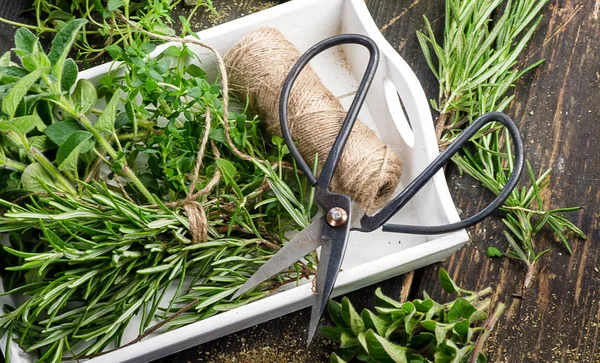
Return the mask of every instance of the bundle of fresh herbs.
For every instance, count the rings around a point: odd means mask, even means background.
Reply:
[[[440,85],[438,99],[431,101],[433,108],[439,112],[436,129],[441,148],[451,143],[461,132],[463,125],[467,125],[484,113],[492,111],[504,111],[516,96],[507,93],[525,73],[544,62],[539,60],[520,71],[517,66],[519,57],[532,37],[541,20],[541,12],[549,0],[498,0],[490,1],[468,0],[446,0],[446,8],[443,43],[437,42],[430,22],[425,18],[426,31],[417,33],[425,58]],[[570,254],[569,234],[585,239],[585,234],[562,214],[577,211],[579,207],[547,209],[540,192],[550,184],[550,168],[537,177],[528,162],[528,175],[532,185],[528,188],[515,189],[501,209],[506,213],[503,221],[507,228],[505,234],[510,246],[506,256],[521,260],[528,266],[524,286],[528,286],[533,276],[536,262],[547,250],[538,252],[534,240],[535,236],[546,227],[550,228]],[[506,143],[507,137],[498,125],[492,123],[473,138],[473,149],[465,149],[463,155],[457,155],[453,159],[460,169],[474,178],[496,195],[502,190],[512,170],[513,157],[510,148]],[[492,248],[487,251],[490,256],[501,255],[497,249]]]
[[[139,340],[160,327],[175,328],[259,299],[286,282],[314,273],[311,257],[241,298],[228,301],[241,284],[282,245],[286,232],[304,228],[311,218],[313,194],[306,181],[285,158],[288,151],[281,139],[265,140],[257,119],[245,116],[245,102],[230,102],[239,112],[228,112],[226,87],[208,80],[194,53],[185,45],[168,47],[158,58],[147,57],[155,46],[135,40],[124,47],[114,45],[108,49],[118,63],[97,85],[85,79],[77,80],[77,65],[67,56],[85,20],[73,20],[56,33],[50,52],[44,52],[36,36],[25,28],[16,31],[14,52],[20,64],[13,64],[8,53],[1,58],[0,77],[0,212],[0,233],[9,235],[0,254],[5,292],[17,297],[17,305],[4,307],[0,320],[0,335],[9,334],[26,352],[37,352],[41,361],[59,362],[67,356],[76,358],[97,355],[112,343],[119,347],[125,327],[138,315]],[[97,109],[98,100],[106,100],[106,106]]]
[[[130,18],[142,24],[146,29],[158,34],[173,35],[177,33],[176,26],[180,26],[184,33],[190,29],[190,21],[201,7],[214,14],[218,14],[211,0],[186,0],[184,4],[193,6],[186,17],[180,16],[174,20],[172,16],[174,9],[184,1],[178,0],[74,0],[70,1],[60,0],[34,0],[32,6],[26,13],[35,14],[35,25],[25,24],[0,17],[0,22],[32,30],[37,34],[56,34],[69,22],[75,19],[84,19],[89,21],[80,31],[73,46],[76,58],[84,63],[93,62],[106,54],[106,47],[112,45],[122,45],[132,40],[130,28],[116,19],[114,11],[118,10]],[[144,42],[150,41],[150,37],[145,37]]]
[[[482,350],[486,339],[504,310],[504,304],[500,303],[494,308],[492,315],[488,317],[486,311],[490,309],[491,301],[488,295],[492,292],[490,287],[477,292],[461,289],[455,284],[443,268],[439,272],[442,288],[448,293],[455,293],[459,297],[453,301],[443,304],[436,302],[424,292],[424,298],[405,302],[399,302],[384,295],[379,288],[376,292],[375,312],[365,309],[359,314],[353,306],[348,298],[344,297],[341,303],[331,300],[328,306],[329,315],[335,326],[322,328],[321,333],[328,338],[339,343],[339,349],[331,357],[331,363],[341,363],[355,359],[366,362],[394,362],[398,363],[419,362],[459,362],[480,363],[488,361]]]

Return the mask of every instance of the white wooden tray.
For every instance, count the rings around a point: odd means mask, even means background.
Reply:
[[[429,105],[420,83],[410,68],[379,32],[363,0],[294,0],[282,5],[223,24],[199,33],[201,39],[223,53],[246,34],[260,27],[268,26],[278,28],[301,52],[328,36],[344,33],[360,33],[371,37],[379,46],[381,53],[380,65],[360,115],[361,121],[376,130],[381,138],[398,152],[404,164],[400,188],[407,184],[437,156],[438,150]],[[380,230],[366,234],[353,231],[333,296],[337,296],[444,259],[468,240],[467,232],[463,230],[440,236],[420,236],[386,233]],[[91,362],[147,362],[309,306],[311,290],[310,283],[296,287],[292,286],[261,300],[167,333],[152,336],[141,342],[91,360]],[[333,50],[316,58],[311,65],[327,87],[348,107],[363,73],[368,59],[367,52],[359,46],[344,46],[343,51]],[[459,220],[443,174],[441,171],[412,201],[389,222],[395,223],[426,224],[443,224]],[[105,64],[80,73],[80,77],[96,81],[111,68],[111,64]],[[10,351],[12,363],[34,362],[36,358],[22,352],[14,342]],[[216,73],[214,57],[204,49],[191,47],[202,57],[202,67]],[[124,342],[134,340],[136,329],[131,329],[131,334],[126,334]],[[0,304],[12,303],[11,297],[0,298]],[[161,53],[168,45],[158,47],[154,54]],[[0,342],[3,350],[6,343]]]

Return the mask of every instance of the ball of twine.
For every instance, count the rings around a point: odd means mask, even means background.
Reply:
[[[279,99],[283,84],[290,70],[302,54],[278,30],[271,28],[262,28],[248,35],[232,47],[224,57],[230,85],[237,92],[248,92],[253,109],[265,123],[268,132],[272,135],[281,136],[279,116]],[[331,187],[332,191],[348,195],[368,213],[372,213],[383,206],[391,196],[399,183],[401,174],[401,161],[397,154],[378,137],[375,132],[357,120],[354,126],[336,170]],[[321,169],[338,134],[346,114],[338,99],[323,85],[318,77],[310,67],[306,67],[296,80],[290,94],[288,110],[288,120],[291,133],[303,158],[310,163],[318,153],[318,171]]]

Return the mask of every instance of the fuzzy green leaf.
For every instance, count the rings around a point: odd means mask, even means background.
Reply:
[[[402,308],[402,304],[390,298],[383,294],[381,288],[377,288],[375,293],[376,299],[376,306],[386,308],[395,308],[397,309]]]
[[[59,148],[56,155],[56,160],[59,170],[68,171],[75,171],[77,168],[77,164],[80,154],[87,152],[93,147],[94,143],[92,139],[93,135],[86,131],[75,131]]]
[[[2,111],[6,113],[9,118],[13,118],[18,107],[20,103],[28,92],[31,87],[35,84],[40,77],[42,73],[43,69],[37,69],[19,80],[4,98],[2,101]]]
[[[61,85],[61,89],[65,92],[70,92],[77,79],[78,73],[78,68],[76,63],[73,59],[69,58],[65,60],[62,73]]]
[[[78,109],[81,113],[86,114],[93,108],[97,101],[97,93],[96,88],[93,83],[88,80],[84,79],[80,79],[77,84],[71,96],[73,101]]]
[[[78,131],[83,130],[83,127],[76,121],[72,119],[68,119],[63,121],[55,123],[47,127],[44,132],[52,142],[59,146],[60,146],[74,133]]]
[[[0,121],[0,133],[11,131],[14,132],[23,138],[28,133],[37,127],[39,128],[44,126],[42,121],[36,113],[32,115],[22,116],[21,117],[13,118],[7,121]]]
[[[29,30],[25,28],[21,27],[15,33],[15,49],[19,51],[17,54],[22,55],[29,54],[33,53],[36,48],[36,43],[38,42],[38,38]]]
[[[338,356],[334,353],[332,353],[332,355],[330,357],[330,363],[347,363],[347,362]]]
[[[21,182],[25,190],[33,192],[41,192],[46,191],[43,185],[53,186],[55,184],[53,178],[45,169],[41,164],[37,163],[32,163],[25,169],[21,177]]]
[[[439,272],[440,282],[442,287],[445,292],[450,293],[454,293],[458,291],[459,290],[457,286],[451,278],[445,269],[441,268],[440,268]]]
[[[448,322],[454,322],[460,319],[469,319],[473,313],[478,310],[468,301],[464,298],[458,298],[454,303],[450,309],[447,315]]]
[[[358,334],[365,331],[365,327],[361,317],[357,312],[347,297],[342,298],[342,315],[344,320],[350,327],[354,334]]]
[[[385,362],[408,363],[406,355],[406,349],[387,340],[377,334],[372,330],[368,330],[365,334],[369,354],[376,362]]]
[[[102,133],[106,133],[110,134],[114,132],[114,124],[116,119],[117,111],[118,106],[120,102],[120,97],[118,92],[113,94],[113,95],[95,124],[95,128]]]
[[[328,312],[329,316],[334,323],[337,327],[345,328],[349,328],[349,325],[347,325],[342,315],[342,305],[334,300],[330,300],[329,299],[327,309],[328,307]]]
[[[361,315],[364,325],[366,329],[372,329],[376,331],[380,335],[384,336],[389,325],[385,320],[380,318],[367,309],[363,309]]]
[[[50,52],[47,54],[53,68],[53,71],[60,85],[65,62],[78,33],[87,21],[82,19],[75,19],[66,24],[56,35],[53,39]]]
[[[343,331],[340,337],[340,348],[344,349],[353,347],[361,345],[355,334],[352,333],[352,331]]]

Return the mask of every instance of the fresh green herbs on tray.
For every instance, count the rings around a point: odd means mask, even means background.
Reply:
[[[287,232],[304,228],[311,219],[313,194],[304,177],[286,160],[287,148],[281,139],[265,140],[259,122],[245,114],[245,100],[229,100],[234,113],[224,109],[223,87],[208,79],[195,54],[186,45],[169,47],[157,57],[148,57],[154,45],[134,42],[124,48],[114,44],[109,50],[118,63],[101,79],[77,81],[78,69],[68,52],[85,21],[73,20],[55,35],[50,52],[44,53],[37,37],[26,28],[16,31],[14,52],[20,63],[12,63],[8,54],[0,59],[0,234],[8,236],[0,253],[1,275],[6,293],[16,298],[14,304],[4,306],[0,321],[0,335],[9,334],[26,352],[36,352],[41,361],[59,361],[66,357],[90,357],[122,342],[124,329],[137,314],[139,339],[160,328],[175,328],[259,299],[283,284],[315,273],[312,256],[240,299],[228,300],[243,282],[281,246]]]
[[[517,67],[519,57],[531,39],[541,20],[541,12],[549,0],[498,0],[492,1],[466,0],[446,0],[446,10],[443,43],[437,42],[430,22],[425,18],[426,31],[416,33],[426,60],[439,82],[440,88],[437,100],[431,100],[432,105],[439,113],[436,129],[441,148],[447,146],[461,133],[463,125],[467,125],[486,112],[504,111],[516,96],[508,94],[523,74],[540,65],[544,61],[537,61],[520,71]],[[533,276],[536,261],[549,250],[539,251],[535,244],[536,234],[548,227],[570,254],[571,250],[569,240],[572,235],[585,239],[585,234],[564,216],[564,213],[578,211],[580,207],[548,208],[541,196],[541,191],[549,185],[551,168],[537,177],[528,161],[528,177],[531,184],[530,188],[515,189],[501,209],[506,213],[503,221],[507,228],[505,235],[509,243],[508,256],[522,261],[528,266],[524,284],[528,286]],[[506,145],[507,137],[499,126],[492,124],[474,137],[473,148],[453,158],[459,168],[480,182],[496,195],[502,190],[512,170],[512,156],[510,147]]]
[[[335,326],[322,328],[321,333],[328,338],[339,343],[339,349],[331,357],[331,363],[341,363],[353,360],[368,362],[395,362],[399,363],[436,362],[457,362],[482,363],[488,361],[482,351],[486,339],[504,310],[504,304],[498,303],[490,317],[486,312],[490,309],[491,301],[489,295],[492,288],[487,288],[477,292],[460,289],[452,280],[444,269],[440,269],[440,281],[445,292],[459,295],[455,300],[444,304],[434,301],[424,292],[424,298],[402,303],[384,295],[380,289],[376,290],[375,312],[365,308],[359,314],[348,299],[344,297],[341,302],[330,301],[328,307],[329,315]]]
[[[180,0],[73,0],[69,1],[61,0],[33,0],[32,6],[25,12],[34,16],[35,24],[23,24],[8,19],[0,18],[0,22],[20,27],[28,28],[38,34],[46,34],[53,35],[59,32],[66,24],[75,19],[84,19],[89,22],[82,28],[73,45],[76,59],[86,63],[101,59],[106,53],[106,47],[113,45],[124,45],[134,38],[141,42],[147,42],[151,39],[143,34],[133,34],[128,26],[119,22],[114,15],[116,10],[122,12],[125,16],[138,22],[146,29],[158,34],[171,35],[178,33],[175,29],[181,27],[182,33],[191,32],[190,21],[200,8],[205,8],[209,13],[217,14],[211,0],[185,0],[185,5],[191,5],[191,10],[184,16],[173,19],[172,15],[177,6],[184,2]]]

